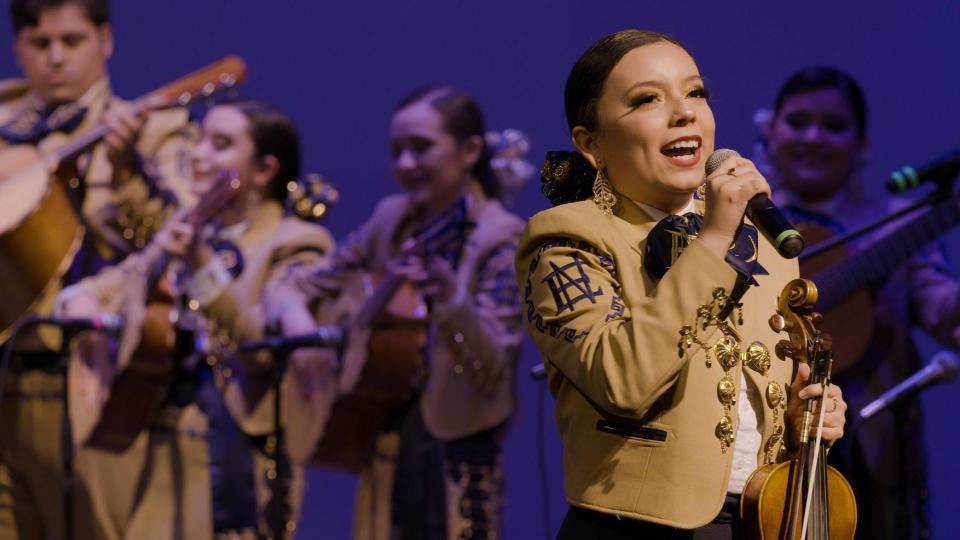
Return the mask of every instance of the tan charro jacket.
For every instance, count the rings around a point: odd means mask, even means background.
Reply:
[[[187,110],[171,109],[150,113],[135,147],[142,166],[158,183],[158,187],[172,194],[174,201],[163,200],[150,190],[142,174],[136,174],[124,185],[114,185],[112,164],[108,161],[105,144],[99,143],[78,159],[78,168],[84,183],[85,195],[81,212],[92,247],[106,260],[118,261],[145,243],[166,217],[177,205],[191,202],[189,156],[193,134]],[[41,152],[61,147],[73,137],[99,124],[108,106],[127,103],[112,94],[108,79],[100,79],[80,100],[88,109],[83,121],[70,135],[52,133],[37,145]],[[0,125],[6,124],[32,108],[39,107],[39,98],[32,94],[24,80],[0,80]],[[46,315],[51,313],[55,298],[61,287],[59,283],[52,283],[35,305],[35,314]],[[56,349],[59,345],[59,332],[43,327],[41,338],[46,347]],[[26,335],[21,346],[26,349],[36,349],[35,337]],[[0,139],[0,150],[8,144]],[[14,171],[0,171],[0,175],[7,175]],[[80,184],[74,183],[69,186],[74,189]]]
[[[208,337],[210,359],[216,359],[215,376],[231,415],[247,434],[260,435],[270,433],[273,428],[273,394],[269,379],[271,358],[269,353],[240,358],[226,356],[230,345],[263,338],[266,324],[262,305],[264,285],[271,279],[297,265],[314,264],[333,251],[334,240],[324,227],[292,217],[285,217],[282,206],[273,200],[262,204],[245,223],[244,231],[232,241],[241,252],[243,270],[208,303],[199,308],[200,320]],[[126,328],[139,328],[143,320],[142,306],[146,301],[146,278],[139,260],[143,255],[138,253],[111,267],[64,290],[61,299],[80,294],[95,295],[105,311],[123,316]],[[81,360],[72,362],[72,380],[81,382],[71,386],[71,402],[107,395],[107,388],[91,391],[93,385],[109,385],[111,379],[99,377],[97,366],[90,366]],[[206,435],[208,427],[207,418],[192,404],[181,414],[157,419],[154,423],[193,437]],[[265,511],[270,493],[266,480],[266,457],[254,451],[254,486],[261,532],[265,530]],[[301,466],[294,466],[290,488],[291,520],[295,523],[299,514],[305,485],[305,471]],[[121,344],[118,365],[120,369],[129,361],[129,348]],[[204,464],[208,458],[205,448],[203,454],[186,456],[185,461],[198,460]],[[282,392],[291,392],[289,371],[283,381]],[[203,470],[204,477],[193,479],[197,482],[209,482],[207,470]],[[136,335],[124,334],[123,340],[136,339]],[[132,475],[147,474],[138,469]],[[286,424],[288,430],[297,428]]]
[[[427,383],[421,395],[420,406],[426,427],[437,439],[450,440],[477,433],[501,424],[511,416],[515,404],[514,385],[516,364],[521,333],[518,323],[520,305],[512,296],[507,302],[495,300],[498,291],[484,290],[498,275],[512,270],[512,256],[523,225],[521,220],[508,212],[497,201],[485,199],[477,190],[469,196],[468,218],[477,225],[468,237],[460,257],[457,274],[458,292],[450,302],[433,306],[431,318],[436,327]],[[395,195],[382,200],[368,221],[343,242],[334,257],[323,265],[337,269],[328,278],[348,283],[358,272],[380,276],[398,255],[403,238],[397,236],[397,231],[412,210],[407,195]],[[270,310],[278,314],[288,302],[308,303],[313,300],[307,292],[288,285],[277,287],[278,295],[269,300],[276,305]]]
[[[160,213],[159,202],[152,202],[142,176],[136,174],[127,185],[119,186],[112,185],[112,166],[107,158],[105,145],[97,144],[80,159],[80,170],[86,184],[86,195],[82,211],[85,219],[99,239],[121,256],[142,245],[146,238],[159,224]],[[192,132],[190,128],[188,111],[184,109],[170,109],[150,113],[136,144],[136,149],[145,170],[160,183],[159,188],[169,190],[179,202],[191,202],[189,159]],[[131,104],[112,95],[108,79],[101,79],[80,99],[88,109],[82,123],[70,135],[52,133],[38,145],[41,151],[48,151],[59,147],[75,136],[99,124],[107,107]],[[37,107],[37,99],[22,80],[0,81],[0,125],[5,124],[28,108]],[[139,215],[136,222],[127,223],[124,216],[118,221],[117,209],[122,207]],[[144,217],[153,224],[142,231]],[[0,139],[0,148],[7,144]]]
[[[736,276],[727,263],[694,239],[658,284],[649,278],[642,266],[646,237],[656,222],[631,201],[623,199],[612,217],[603,215],[591,200],[562,205],[537,214],[530,221],[517,253],[516,271],[523,297],[528,331],[546,359],[551,390],[556,398],[556,419],[564,445],[565,494],[571,504],[606,513],[683,528],[694,528],[710,522],[722,508],[730,473],[734,449],[724,449],[717,434],[718,422],[728,413],[735,429],[737,408],[725,411],[718,397],[718,384],[726,373],[713,350],[709,361],[700,346],[684,347],[680,341],[682,327],[697,325],[698,308],[709,305],[717,288],[730,293]],[[796,262],[782,259],[761,236],[758,258],[770,275],[755,276],[760,286],[751,288],[743,298],[743,326],[729,318],[744,351],[753,341],[763,343],[771,353],[780,338],[769,329],[767,320],[776,310],[776,300],[784,285],[798,274]],[[766,375],[737,363],[728,374],[739,390],[741,371],[764,399],[757,425],[763,430],[758,463],[779,459],[783,446],[785,399],[778,402],[770,395],[786,396],[794,371],[793,363],[773,357]],[[715,326],[698,327],[698,339],[712,347],[722,335]]]
[[[285,218],[280,203],[268,200],[254,213],[245,230],[235,242],[243,257],[243,271],[207,305],[200,310],[214,355],[219,355],[225,346],[263,338],[265,334],[266,322],[262,305],[262,292],[268,280],[286,272],[291,265],[312,264],[332,251],[335,242],[325,228],[294,218]],[[96,296],[106,312],[123,315],[126,331],[138,332],[144,317],[141,307],[146,303],[146,277],[138,254],[128,257],[122,264],[107,269],[68,288],[61,295],[61,299],[84,293]],[[266,379],[270,358],[259,356],[220,371],[231,411],[242,428],[249,433],[264,434],[272,429],[272,400],[268,399]],[[118,365],[119,370],[129,359],[130,347],[121,344]],[[138,337],[125,334],[122,341],[136,343]],[[246,371],[243,377],[233,377],[238,368]]]

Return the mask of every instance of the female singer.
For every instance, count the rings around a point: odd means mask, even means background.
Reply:
[[[114,456],[105,454],[93,467],[108,503],[101,511],[119,538],[222,538],[268,534],[265,513],[267,502],[267,475],[289,470],[282,465],[268,464],[261,440],[273,429],[269,395],[269,362],[259,357],[242,361],[229,356],[232,345],[264,336],[265,320],[261,304],[263,287],[269,279],[299,265],[316,263],[332,250],[333,240],[323,227],[283,216],[288,183],[297,180],[301,160],[298,134],[288,118],[261,102],[243,101],[212,107],[203,120],[201,137],[192,151],[193,188],[201,204],[222,197],[221,207],[207,223],[191,223],[183,210],[159,231],[155,242],[171,259],[160,270],[159,286],[179,305],[180,329],[191,332],[198,349],[185,354],[171,351],[177,363],[176,378],[160,417],[139,437],[130,451]],[[62,292],[59,304],[67,316],[91,316],[108,312],[123,314],[128,328],[120,344],[120,366],[129,358],[129,329],[142,319],[151,268],[150,248]],[[295,523],[303,490],[303,469],[296,468],[290,481],[291,521]],[[223,182],[233,182],[234,190],[221,190]],[[90,351],[95,348],[81,342],[76,347]]]
[[[743,218],[747,202],[757,194],[770,192],[766,181],[748,159],[729,157],[704,181],[705,159],[713,152],[715,126],[706,88],[692,55],[676,40],[656,32],[626,30],[604,37],[581,55],[566,81],[565,106],[575,153],[550,153],[543,171],[545,193],[556,206],[531,218],[518,250],[516,268],[526,307],[528,331],[545,357],[564,449],[565,491],[571,506],[557,538],[733,538],[738,516],[737,502],[747,478],[759,465],[780,460],[798,439],[803,401],[821,393],[821,386],[805,385],[810,369],[776,357],[773,347],[781,338],[766,325],[784,285],[798,274],[795,262],[783,259]],[[838,387],[828,387],[823,438],[830,442],[842,436],[845,405]],[[705,201],[694,198],[702,185]]]
[[[292,279],[270,288],[270,300],[286,334],[301,334],[317,328],[309,306],[319,300],[321,316],[335,302],[352,295],[341,290],[359,276],[392,274],[412,284],[426,300],[427,324],[424,376],[409,381],[413,396],[393,410],[377,438],[375,453],[362,474],[355,512],[355,539],[398,539],[499,538],[503,482],[500,445],[508,421],[514,409],[514,378],[520,334],[520,305],[511,266],[522,223],[497,201],[503,190],[491,170],[482,114],[473,99],[455,87],[432,87],[413,93],[396,107],[389,126],[392,170],[403,192],[383,199],[366,222],[341,245],[331,259],[303,280]],[[363,334],[370,328],[353,328],[351,335]],[[354,372],[348,360],[341,373]]]

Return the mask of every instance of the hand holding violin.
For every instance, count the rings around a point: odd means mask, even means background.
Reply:
[[[820,412],[820,403],[819,398],[823,393],[823,387],[819,384],[807,384],[810,378],[810,368],[807,364],[799,363],[797,375],[792,385],[791,395],[788,401],[788,408],[787,415],[791,423],[793,440],[800,441],[803,424],[803,414],[805,410],[807,400],[816,399],[813,408],[813,419],[808,433],[811,440],[816,437],[817,425]],[[825,408],[822,436],[822,440],[828,447],[841,438],[844,434],[846,403],[843,398],[841,388],[831,383],[827,388],[826,398],[822,402]]]

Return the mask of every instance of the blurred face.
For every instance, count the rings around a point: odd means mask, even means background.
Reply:
[[[463,191],[470,177],[470,171],[479,156],[482,145],[478,138],[461,144],[444,128],[442,115],[426,102],[415,102],[395,113],[390,124],[389,133],[392,158],[392,171],[403,189],[410,195],[414,204],[423,206],[432,211],[440,211],[454,201]]]
[[[90,21],[84,8],[72,3],[41,10],[37,26],[23,28],[14,38],[14,55],[30,86],[47,105],[54,105],[78,99],[98,80],[106,74],[106,63],[112,54],[113,42],[109,24],[98,27]]]
[[[192,153],[192,163],[194,174],[193,191],[198,195],[204,194],[217,182],[236,174],[241,183],[241,191],[247,191],[256,183],[260,174],[255,145],[250,133],[250,125],[245,115],[236,108],[229,106],[216,106],[210,110],[204,118],[202,125],[202,138],[194,147]]]
[[[687,52],[677,45],[667,42],[659,42],[634,49],[626,54],[613,69],[605,83],[597,106],[598,128],[592,133],[574,131],[574,143],[602,163],[611,182],[617,190],[631,198],[669,212],[678,210],[688,203],[693,193],[705,179],[704,162],[714,148],[714,118],[707,101],[705,87],[696,64]]]
[[[862,159],[864,142],[859,133],[853,111],[842,93],[836,89],[823,89],[799,94],[788,97],[772,121],[768,138],[770,159],[779,172],[785,185],[803,199],[815,202],[828,199],[843,189]]]

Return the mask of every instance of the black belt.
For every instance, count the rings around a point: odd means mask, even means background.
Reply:
[[[696,538],[739,538],[739,505],[740,499],[738,495],[728,494],[719,513],[710,524],[695,530],[686,530],[618,516],[580,507],[571,506],[557,537],[560,540],[578,539],[590,537],[605,540],[633,540],[639,538],[655,538],[663,540],[690,540]]]

